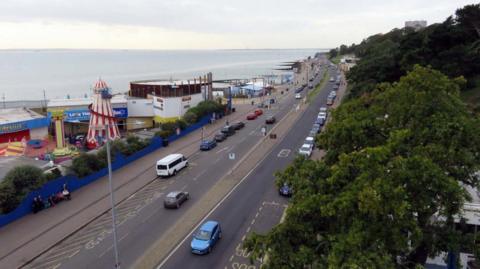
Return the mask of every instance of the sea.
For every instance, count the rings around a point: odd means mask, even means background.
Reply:
[[[129,82],[137,80],[160,79],[194,79],[211,71],[213,75],[213,80],[234,79],[246,79],[265,75],[282,74],[277,68],[282,68],[282,63],[304,59],[309,56],[313,57],[318,52],[326,52],[326,49],[256,49],[234,50],[75,50],[58,49],[54,50],[0,50],[0,98],[6,101],[21,100],[37,100],[61,98],[79,98],[92,93],[91,86],[100,78],[106,81],[113,93],[127,92],[129,88]]]

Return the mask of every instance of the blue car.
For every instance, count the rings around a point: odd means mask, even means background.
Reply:
[[[213,148],[217,145],[215,140],[213,139],[209,139],[211,140],[204,140],[202,141],[200,146],[200,150],[205,150],[203,151],[209,150]]]
[[[208,221],[203,224],[195,234],[191,242],[191,249],[192,253],[197,254],[201,254],[199,255],[210,253],[213,247],[221,237],[222,230],[221,232],[220,224],[216,221]]]
[[[290,197],[292,196],[293,192],[292,188],[286,183],[284,183],[279,189],[279,194],[283,196]]]

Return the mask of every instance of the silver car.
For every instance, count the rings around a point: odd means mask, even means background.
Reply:
[[[164,207],[167,208],[176,208],[178,209],[181,205],[183,203],[189,199],[189,194],[188,192],[178,191],[173,191],[169,193],[168,193],[164,200]]]

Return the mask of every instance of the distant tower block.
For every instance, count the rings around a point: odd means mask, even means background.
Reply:
[[[121,137],[113,112],[111,104],[111,99],[112,97],[110,89],[103,80],[99,79],[95,84],[93,90],[93,103],[89,106],[90,114],[91,114],[90,119],[89,128],[87,136],[87,145],[90,149],[98,147],[99,143],[106,138],[106,128],[109,127],[109,138],[113,140]]]

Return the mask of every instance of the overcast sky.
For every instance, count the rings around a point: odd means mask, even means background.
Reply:
[[[373,0],[345,0],[339,1],[313,0],[114,0],[0,0],[0,49],[41,48],[161,49],[212,49],[277,48],[331,48],[343,43],[359,42],[367,36],[378,33],[384,33],[395,27],[403,27],[405,20],[427,20],[428,24],[440,22],[454,13],[456,9],[479,1],[447,0],[403,0],[399,1]]]

